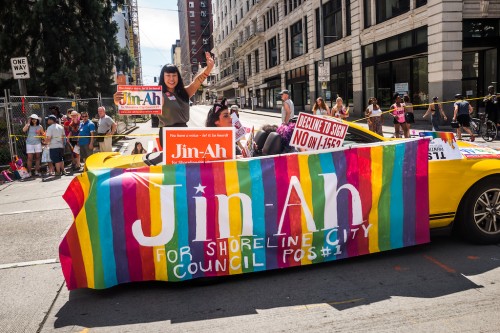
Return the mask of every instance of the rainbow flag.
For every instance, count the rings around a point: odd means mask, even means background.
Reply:
[[[74,179],[63,196],[74,214],[74,221],[59,247],[62,269],[68,289],[83,288],[101,289],[132,281],[181,281],[196,278],[238,274],[319,263],[429,242],[428,155],[428,140],[418,139],[330,151],[292,154],[237,161],[145,167],[130,169],[106,169],[87,172]]]

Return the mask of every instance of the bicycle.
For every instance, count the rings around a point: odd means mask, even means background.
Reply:
[[[487,113],[478,113],[479,118],[471,118],[470,125],[472,131],[476,134],[481,136],[485,141],[490,142],[496,139],[498,130],[495,123],[488,119]]]

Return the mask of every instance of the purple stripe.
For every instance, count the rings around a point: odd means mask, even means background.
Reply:
[[[337,201],[337,205],[338,223],[339,227],[337,235],[338,235],[339,244],[341,247],[341,253],[335,257],[337,259],[343,259],[348,257],[347,247],[345,240],[349,241],[350,232],[349,217],[349,209],[350,205],[349,202],[350,198],[349,191],[343,190],[338,192]],[[347,180],[346,173],[347,169],[345,151],[341,151],[339,152],[333,152],[332,156],[338,181],[337,185],[337,189],[346,184]]]
[[[270,245],[277,244],[278,237],[272,236],[277,233],[278,209],[276,186],[276,181],[274,159],[272,158],[266,158],[261,160],[262,178],[262,182],[264,186],[265,222],[266,242],[269,240]],[[276,253],[277,253],[275,249],[270,250],[266,250],[266,269],[271,269],[278,268]]]
[[[417,160],[416,157],[418,141],[406,143],[406,146],[403,167],[403,201],[404,205],[403,212],[404,210],[403,233],[403,246],[415,245],[415,220],[416,212],[415,208],[416,204],[416,164]]]
[[[122,283],[130,281],[128,266],[128,260],[126,250],[126,243],[124,214],[122,186],[123,169],[112,169],[110,172],[109,187],[110,185],[110,202],[111,216],[113,235],[113,244],[116,266],[117,283]]]
[[[196,193],[195,187],[202,183],[200,171],[200,164],[186,164],[186,188],[188,208],[188,239],[192,256],[191,262],[204,262],[204,242],[192,242],[196,237],[196,213],[195,200],[193,197],[203,196],[203,193]],[[192,277],[203,277],[204,273],[200,270]]]

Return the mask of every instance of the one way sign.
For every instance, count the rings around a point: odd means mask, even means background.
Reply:
[[[17,58],[11,58],[11,66],[13,74],[14,79],[29,79],[30,77],[28,62],[26,57],[19,57]]]

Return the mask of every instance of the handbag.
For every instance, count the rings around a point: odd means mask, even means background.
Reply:
[[[456,120],[452,120],[454,121],[451,121],[450,125],[452,126],[450,127],[456,129],[459,128],[459,124]]]
[[[45,146],[44,148],[43,146],[42,153],[41,162],[44,163],[49,163],[51,162],[50,157],[49,148]]]

